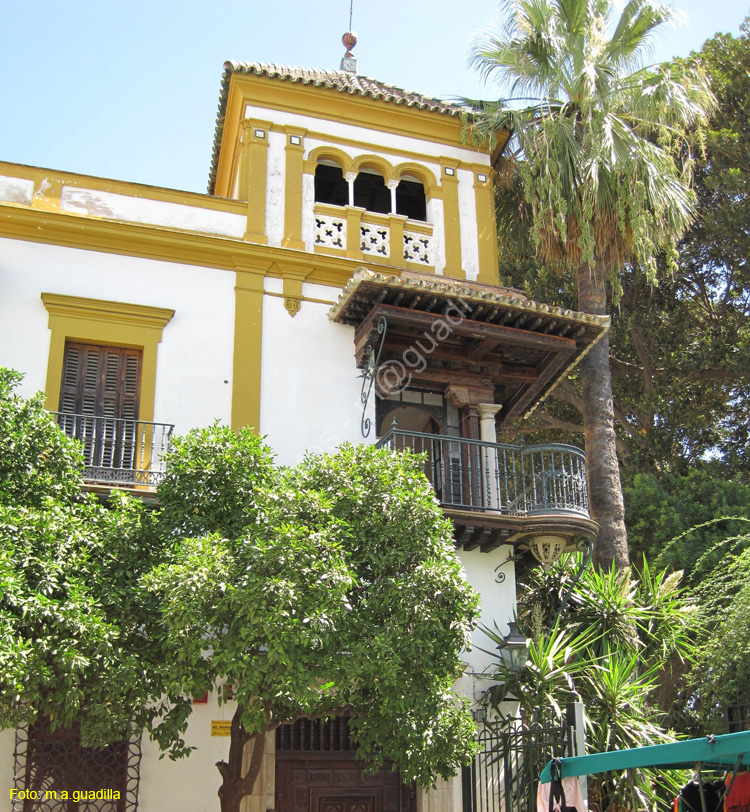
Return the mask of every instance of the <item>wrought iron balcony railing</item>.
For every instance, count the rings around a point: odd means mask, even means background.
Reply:
[[[67,435],[80,441],[83,448],[85,465],[84,478],[86,482],[106,485],[155,486],[163,476],[165,468],[164,457],[169,448],[174,425],[144,421],[53,412],[58,425]]]
[[[589,510],[584,453],[576,447],[557,444],[539,445],[526,447],[477,441],[441,435],[410,432],[393,429],[378,442],[378,446],[398,451],[407,450],[425,455],[424,472],[436,491],[437,498],[443,507],[479,511],[491,511],[511,516],[531,517],[544,514],[578,515],[589,519]]]

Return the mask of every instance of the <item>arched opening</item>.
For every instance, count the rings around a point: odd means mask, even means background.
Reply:
[[[345,206],[349,203],[348,194],[348,185],[344,177],[342,168],[330,160],[322,160],[317,164],[314,178],[315,196],[315,202],[324,203],[339,206]]]
[[[426,196],[423,183],[413,176],[402,176],[396,191],[396,210],[397,214],[406,216],[410,219],[423,221],[427,221]]]
[[[392,427],[394,419],[398,430],[412,433],[412,432],[428,434],[441,434],[442,430],[440,425],[433,415],[425,408],[414,405],[403,405],[391,410],[383,421],[383,432],[389,431]]]
[[[391,192],[386,186],[382,175],[369,168],[361,168],[354,182],[354,205],[375,213],[389,214],[391,210]]]

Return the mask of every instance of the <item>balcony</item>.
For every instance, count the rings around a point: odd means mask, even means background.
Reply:
[[[411,220],[402,215],[374,213],[359,207],[349,206],[342,207],[316,202],[314,212],[314,224],[313,235],[315,251],[336,254],[364,261],[417,270],[434,271],[435,260],[434,253],[433,226],[429,223]]]
[[[115,487],[128,487],[154,489],[163,476],[165,469],[165,454],[169,449],[174,425],[135,420],[52,412],[59,427],[70,437],[80,441],[83,449],[85,467],[84,480],[87,485]]]
[[[597,524],[590,518],[584,452],[573,446],[554,444],[523,447],[393,429],[378,441],[378,446],[397,451],[408,450],[425,456],[423,470],[433,487],[441,506],[454,524],[457,543],[467,549],[478,547],[485,551],[505,543],[522,542],[535,533],[554,532],[569,539],[596,537]]]

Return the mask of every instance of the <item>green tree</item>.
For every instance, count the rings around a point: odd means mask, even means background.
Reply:
[[[228,758],[217,765],[223,779],[219,792],[222,812],[237,812],[241,799],[251,793],[259,773],[267,735],[281,724],[344,712],[352,715],[352,732],[364,763],[377,766],[390,758],[406,780],[428,785],[439,775],[448,776],[473,753],[473,724],[465,704],[451,692],[477,609],[477,596],[464,580],[453,549],[450,523],[443,517],[417,459],[367,447],[344,447],[335,455],[309,456],[295,468],[275,472],[268,449],[248,430],[232,431],[215,426],[178,439],[160,489],[162,535],[177,539],[172,561],[156,569],[148,582],[159,596],[168,633],[171,690],[188,694],[217,689],[225,700],[230,685],[235,703]],[[249,767],[243,768],[243,754],[249,755]]]
[[[695,735],[726,732],[725,715],[734,705],[750,703],[750,625],[748,621],[750,604],[750,519],[739,523],[744,528],[741,534],[726,538],[715,546],[723,559],[723,565],[715,567],[704,580],[694,588],[695,600],[698,610],[695,639],[695,655],[692,669],[687,677],[681,699],[682,717],[680,721],[686,731]]]
[[[529,657],[525,668],[519,671],[507,667],[499,656],[489,694],[494,703],[515,697],[529,716],[537,708],[551,711],[560,723],[564,721],[564,705],[570,701],[583,701],[589,752],[602,752],[673,741],[673,737],[665,728],[662,695],[671,681],[676,664],[687,659],[694,625],[692,608],[678,585],[682,574],[651,570],[644,560],[640,573],[611,569],[605,572],[592,567],[581,570],[582,559],[580,555],[563,557],[547,571],[535,569],[519,593],[519,624],[529,635]],[[626,775],[607,774],[589,782],[589,800],[601,809],[631,809],[630,789]],[[640,800],[638,805],[653,807],[661,784],[673,785],[671,798],[678,787],[668,775],[652,778],[641,773],[634,788]],[[494,631],[486,630],[492,642],[502,644],[502,638]],[[560,611],[567,597],[567,610]]]
[[[158,626],[159,616],[155,598],[139,585],[139,577],[160,561],[161,549],[148,517],[139,502],[115,495],[108,509],[92,495],[81,495],[83,460],[78,443],[67,438],[44,409],[41,394],[27,400],[12,392],[22,376],[0,368],[0,729],[33,723],[40,717],[51,719],[52,728],[77,728],[84,746],[100,747],[148,727],[167,706],[159,701],[164,687],[160,639],[152,633]],[[175,719],[181,717],[189,704],[177,698],[170,708]],[[178,736],[162,743],[176,754],[183,748]]]
[[[666,249],[673,265],[676,244],[692,220],[694,197],[690,190],[692,164],[689,148],[695,126],[702,124],[713,100],[701,70],[687,63],[642,67],[643,56],[653,32],[674,15],[671,9],[646,0],[629,0],[616,20],[609,0],[513,0],[507,4],[506,27],[502,35],[487,34],[475,43],[471,59],[486,78],[498,77],[508,83],[512,98],[474,104],[479,110],[468,125],[475,139],[493,138],[497,130],[508,130],[512,143],[511,159],[523,188],[534,245],[544,261],[571,269],[575,275],[579,310],[597,314],[607,313],[607,280],[616,280],[626,260],[642,266],[654,277],[658,252]],[[627,566],[629,560],[616,446],[608,340],[605,336],[579,364],[592,512],[601,526],[595,553],[595,562],[605,570],[613,560],[619,569]]]
[[[646,557],[657,566],[684,571],[687,584],[698,584],[716,568],[723,568],[726,563],[726,552],[720,543],[729,536],[743,532],[743,524],[730,517],[750,517],[750,485],[737,480],[723,477],[712,467],[698,466],[682,477],[664,474],[660,477],[645,473],[636,474],[625,488],[626,512],[631,548]]]
[[[705,132],[705,152],[698,154],[695,169],[696,219],[679,246],[677,266],[672,273],[660,273],[658,288],[639,265],[627,264],[620,278],[622,291],[616,306],[609,304],[613,322],[610,339],[617,446],[626,482],[639,472],[660,477],[683,476],[698,465],[706,467],[705,476],[745,475],[748,468],[747,400],[750,364],[750,282],[748,274],[750,207],[747,184],[750,150],[745,102],[750,89],[750,38],[746,22],[739,36],[717,35],[706,42],[698,55],[718,101]],[[533,246],[523,225],[528,221],[519,176],[509,171],[510,186],[505,185],[498,206],[502,254],[501,279],[538,299],[575,306],[574,286],[532,257]],[[561,385],[525,429],[539,433],[569,431],[575,436],[583,433],[581,395],[575,379]],[[708,452],[714,458],[708,467],[701,460]]]

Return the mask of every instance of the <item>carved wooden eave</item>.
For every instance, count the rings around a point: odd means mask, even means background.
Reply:
[[[378,346],[377,323],[382,316],[389,323],[379,365],[402,362],[409,348],[414,347],[427,364],[421,371],[414,365],[408,369],[411,386],[465,388],[480,402],[502,403],[497,421],[504,424],[529,415],[609,329],[609,317],[587,314],[533,301],[514,289],[418,273],[386,274],[361,268],[351,277],[328,316],[334,321],[355,326],[355,353],[358,366],[364,366],[368,346]]]

